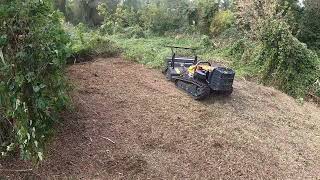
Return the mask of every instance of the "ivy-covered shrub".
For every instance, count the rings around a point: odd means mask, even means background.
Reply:
[[[316,82],[320,79],[320,63],[316,53],[308,49],[306,45],[300,42],[293,34],[294,28],[290,20],[292,17],[292,13],[285,13],[286,10],[281,2],[277,0],[263,0],[258,2],[254,1],[246,4],[238,5],[239,12],[237,14],[238,20],[242,20],[236,24],[247,36],[247,40],[236,42],[229,52],[229,54],[235,56],[236,62],[242,64],[242,66],[250,67],[251,72],[257,76],[261,82],[267,85],[275,87],[294,97],[304,97],[313,91],[318,91],[316,86],[318,86]]]
[[[53,11],[49,0],[36,1],[32,0],[2,0],[0,7],[0,81],[0,111],[2,114],[0,120],[0,132],[7,132],[6,137],[2,139],[1,149],[2,155],[6,155],[9,151],[20,149],[20,154],[24,159],[42,160],[43,156],[45,141],[52,131],[53,124],[58,120],[60,111],[64,109],[68,103],[67,86],[64,75],[65,60],[67,56],[67,49],[66,45],[69,41],[68,37],[65,33],[61,25],[60,15]]]
[[[238,74],[253,76],[257,77],[263,84],[276,87],[286,93],[294,97],[304,97],[311,92],[318,96],[320,87],[318,82],[320,78],[320,62],[316,54],[312,51],[308,49],[306,45],[302,43],[292,35],[290,28],[286,22],[280,19],[265,18],[258,26],[259,28],[257,39],[254,41],[245,38],[237,41],[229,48],[227,54],[233,57],[233,64],[238,70]]]
[[[295,97],[304,97],[315,82],[320,79],[320,63],[316,54],[307,48],[307,46],[301,42],[291,34],[289,26],[285,22],[278,20],[266,20],[261,30],[260,37],[259,37],[263,45],[262,55],[260,59],[263,63],[262,74],[262,81],[266,84],[272,85]]]

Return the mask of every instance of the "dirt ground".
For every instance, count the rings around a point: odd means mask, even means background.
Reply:
[[[299,104],[292,98],[274,89],[243,80],[237,80],[234,85],[235,92],[229,97],[215,96],[201,102],[195,101],[183,92],[175,88],[174,84],[167,82],[162,74],[156,70],[147,68],[142,65],[116,58],[110,59],[98,59],[94,62],[74,65],[67,70],[74,87],[72,98],[74,105],[74,111],[63,113],[63,120],[56,128],[56,134],[49,144],[45,161],[37,167],[33,167],[19,160],[9,159],[0,161],[0,179],[14,179],[18,177],[25,179],[320,179],[320,108],[311,103]]]

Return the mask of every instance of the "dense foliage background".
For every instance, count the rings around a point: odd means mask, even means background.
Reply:
[[[51,131],[58,114],[67,104],[66,85],[64,78],[64,69],[66,61],[72,63],[91,59],[96,56],[114,56],[121,52],[124,57],[159,69],[163,64],[163,58],[171,53],[164,45],[171,45],[192,46],[198,48],[198,53],[202,59],[217,61],[232,67],[236,70],[238,76],[257,81],[269,86],[273,86],[296,98],[320,97],[320,20],[320,3],[316,0],[262,0],[258,1],[250,0],[98,0],[54,0],[52,5],[50,0],[2,0],[0,7],[0,62],[1,66],[0,77],[0,141],[3,155],[12,150],[19,148],[23,157],[41,160],[43,155],[44,141]]]

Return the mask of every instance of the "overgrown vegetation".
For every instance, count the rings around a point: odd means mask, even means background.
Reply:
[[[81,23],[75,27],[69,24],[65,24],[65,30],[69,33],[71,40],[71,41],[69,45],[71,54],[68,59],[68,63],[72,63],[85,61],[92,60],[93,58],[98,56],[103,57],[108,57],[115,56],[120,53],[120,49],[116,46],[114,42],[109,39],[108,37],[102,36],[97,32],[89,29],[83,24]]]
[[[242,25],[247,22],[245,31],[249,34],[247,42],[239,41],[237,43],[231,51],[231,55],[236,55],[236,59],[242,67],[248,65],[252,67],[252,71],[255,76],[258,76],[261,82],[267,85],[274,86],[283,91],[295,97],[305,97],[310,91],[310,89],[314,89],[315,84],[320,77],[320,62],[316,54],[310,50],[293,35],[292,27],[289,22],[291,18],[289,12],[284,13],[283,8],[277,0],[269,1],[252,2],[251,4],[247,4],[244,9],[238,8],[242,11],[250,12],[253,13],[242,17]],[[246,45],[245,43],[250,44],[255,44],[255,46]],[[262,8],[264,11],[260,12]]]
[[[206,55],[208,49],[212,50],[210,39],[208,42],[208,37],[204,35],[205,36],[184,36],[178,37],[180,36],[174,37],[160,37],[154,36],[156,37],[140,38],[131,38],[129,39],[120,35],[116,35],[109,37],[114,41],[115,41],[117,45],[123,48],[123,56],[127,59],[133,60],[146,65],[153,68],[159,68],[163,66],[164,58],[169,57],[171,53],[171,50],[164,46],[173,45],[178,45],[184,47],[193,47],[199,49],[200,56]],[[189,52],[184,52],[184,51],[179,53],[185,54]]]
[[[18,0],[9,0],[0,5],[0,21],[1,25],[0,30],[0,55],[1,59],[0,68],[0,106],[2,114],[0,120],[1,150],[2,156],[19,147],[21,156],[26,159],[42,160],[43,156],[45,140],[52,131],[53,124],[58,118],[58,113],[65,108],[68,103],[68,98],[66,90],[67,87],[64,75],[65,60],[67,56],[67,49],[66,45],[69,40],[60,23],[60,15],[52,10],[50,1],[35,1],[29,0],[22,2]]]

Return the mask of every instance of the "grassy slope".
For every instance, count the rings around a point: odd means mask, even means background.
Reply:
[[[164,46],[169,45],[173,45],[187,47],[193,47],[198,49],[197,53],[201,60],[212,61],[216,63],[223,64],[236,70],[238,77],[244,77],[253,76],[252,73],[254,71],[252,66],[244,66],[237,61],[235,57],[229,55],[228,51],[231,46],[224,46],[228,48],[215,48],[211,45],[208,45],[204,39],[200,37],[182,36],[184,37],[161,37],[139,38],[140,39],[132,38],[130,39],[122,37],[118,35],[109,37],[109,38],[117,43],[117,45],[123,48],[123,54],[125,58],[144,64],[152,68],[162,68],[165,57],[172,55],[171,54],[171,50]]]
[[[164,58],[171,55],[171,50],[164,46],[171,45],[187,47],[191,47],[198,48],[197,52],[201,59],[205,60],[222,59],[223,55],[220,50],[216,50],[211,47],[205,47],[203,40],[199,37],[185,37],[181,38],[161,37],[142,38],[138,39],[133,38],[129,39],[125,38],[121,38],[121,36],[112,36],[111,39],[115,41],[118,45],[124,49],[124,54],[125,58],[134,60],[138,62],[149,66],[153,68],[158,68],[162,67]]]

